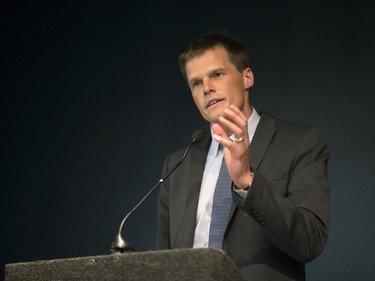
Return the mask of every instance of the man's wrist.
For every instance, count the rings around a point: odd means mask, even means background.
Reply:
[[[234,184],[234,189],[237,190],[248,190],[251,186],[253,181],[254,175],[253,169],[251,168],[250,167],[250,172],[249,174],[250,176],[248,180],[247,179],[248,184],[244,186],[240,186],[235,183]]]

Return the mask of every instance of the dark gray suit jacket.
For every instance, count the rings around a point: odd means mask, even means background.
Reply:
[[[233,196],[234,200],[223,243],[223,249],[238,267],[248,280],[305,280],[305,263],[312,260],[321,253],[327,241],[328,231],[329,198],[327,174],[328,147],[321,133],[317,129],[276,119],[263,113],[250,146],[250,164],[254,171],[254,179],[246,197],[242,200],[238,200],[237,195]],[[193,146],[184,162],[161,186],[158,203],[158,249],[191,248],[193,243],[199,195],[204,167],[211,139],[207,136],[203,141]],[[167,157],[164,167],[164,173],[182,158],[183,148]]]

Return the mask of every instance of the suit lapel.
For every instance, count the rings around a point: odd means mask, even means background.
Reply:
[[[180,218],[176,223],[178,224],[176,236],[172,238],[172,248],[188,248],[193,246],[194,236],[196,224],[196,216],[200,191],[204,168],[211,139],[210,137],[207,137],[191,149],[188,161],[189,168],[187,177],[191,181],[183,184],[184,191],[181,200],[178,202],[185,202],[185,206],[181,206],[184,210]]]
[[[254,169],[258,168],[268,148],[275,133],[275,119],[265,113],[263,113],[260,120],[256,130],[250,146],[250,166]]]

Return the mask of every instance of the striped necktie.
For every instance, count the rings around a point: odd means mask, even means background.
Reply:
[[[212,214],[210,228],[209,236],[209,240],[208,247],[222,248],[222,244],[227,224],[232,201],[231,190],[231,179],[229,175],[228,170],[223,156],[221,167],[215,189],[214,194],[213,201]]]

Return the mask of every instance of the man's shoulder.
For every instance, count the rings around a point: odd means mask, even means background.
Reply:
[[[276,117],[266,112],[262,112],[261,114],[261,118],[259,123],[259,127],[268,129],[272,128],[278,131],[282,130],[283,131],[305,132],[311,130],[317,130],[319,131],[320,129],[311,125],[287,120]]]
[[[266,130],[274,130],[275,134],[275,138],[284,141],[288,141],[288,140],[292,143],[299,142],[306,138],[306,137],[311,138],[316,140],[314,141],[321,141],[325,142],[324,132],[320,129],[311,125],[307,124],[284,120],[273,116],[266,112],[262,112],[260,121],[257,129],[260,133]]]

